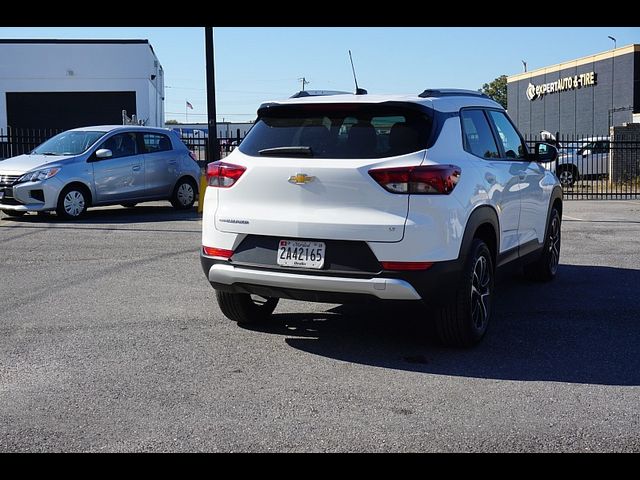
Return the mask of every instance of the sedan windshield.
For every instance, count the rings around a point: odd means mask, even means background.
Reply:
[[[54,155],[76,155],[84,152],[100,138],[107,133],[102,131],[66,131],[57,135],[46,141],[32,151],[31,154]]]

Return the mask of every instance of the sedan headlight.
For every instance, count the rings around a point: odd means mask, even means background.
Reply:
[[[17,183],[23,182],[36,181],[41,181],[52,177],[56,175],[61,169],[57,167],[42,169],[26,173],[21,177],[19,178]]]

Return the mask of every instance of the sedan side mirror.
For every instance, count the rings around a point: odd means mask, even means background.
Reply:
[[[113,157],[112,156],[112,151],[109,149],[100,149],[95,152],[95,154],[96,158],[100,159]]]
[[[556,147],[550,144],[542,142],[536,142],[535,147],[535,152],[533,156],[533,161],[544,163],[554,162],[558,156],[558,151]]]

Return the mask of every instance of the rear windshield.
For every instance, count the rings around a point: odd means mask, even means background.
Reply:
[[[251,156],[277,156],[331,158],[380,158],[407,154],[425,149],[430,135],[432,122],[427,111],[397,105],[327,104],[308,104],[299,106],[276,106],[263,109],[256,123],[239,146],[240,151]]]

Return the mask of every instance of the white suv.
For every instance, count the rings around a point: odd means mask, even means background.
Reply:
[[[224,315],[240,323],[267,321],[280,298],[336,303],[361,299],[410,300],[423,302],[433,314],[439,339],[448,346],[471,346],[483,337],[491,316],[496,266],[520,263],[528,276],[547,281],[555,276],[559,262],[562,191],[556,176],[539,163],[554,161],[558,153],[552,145],[539,143],[532,154],[501,106],[478,92],[459,90],[427,90],[419,95],[340,95],[296,98],[260,105],[257,122],[240,145],[222,162],[208,164],[204,206],[201,263]]]

